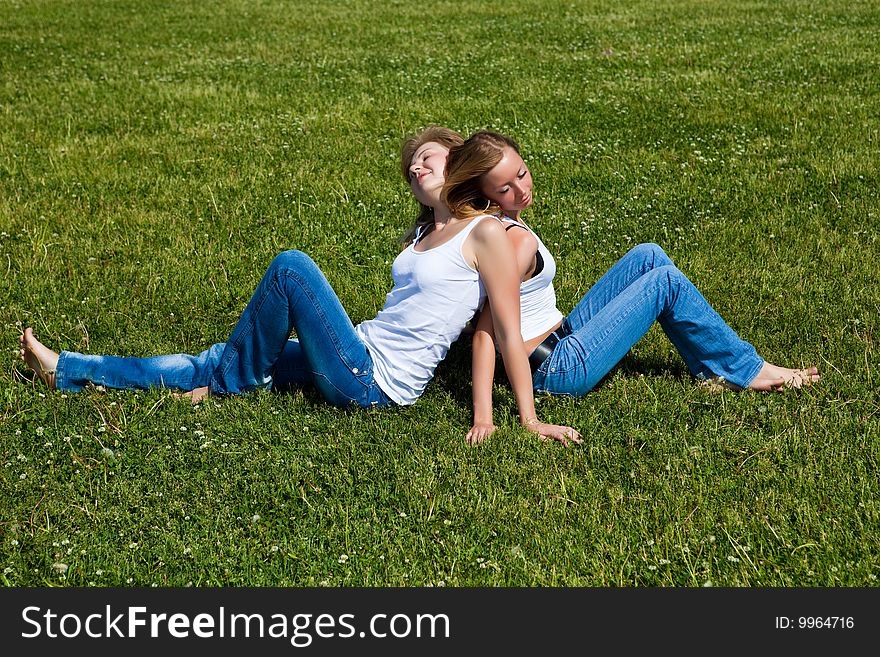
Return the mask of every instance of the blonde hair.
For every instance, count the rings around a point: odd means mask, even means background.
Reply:
[[[485,130],[474,133],[460,145],[451,148],[447,161],[445,181],[441,197],[454,216],[461,218],[470,218],[483,214],[501,214],[501,207],[486,198],[480,188],[481,179],[501,161],[504,149],[509,147],[519,153],[520,149],[517,143],[509,137],[495,132]]]
[[[409,184],[410,178],[410,169],[412,159],[418,149],[423,145],[429,142],[435,142],[449,149],[462,145],[465,141],[460,134],[451,129],[440,126],[429,126],[417,134],[405,140],[401,148],[400,166],[403,177]],[[403,247],[408,246],[414,239],[417,232],[434,221],[433,209],[419,202],[420,210],[414,223],[407,231],[402,239]]]

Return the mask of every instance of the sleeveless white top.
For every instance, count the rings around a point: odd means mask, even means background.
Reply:
[[[483,303],[486,293],[478,272],[469,265],[462,254],[461,247],[472,230],[489,215],[482,215],[475,218],[454,237],[442,245],[421,252],[414,250],[424,233],[419,233],[413,243],[398,255],[392,266],[393,287],[387,295],[384,307],[374,319],[360,323],[355,329],[373,358],[375,380],[383,391],[398,405],[408,405],[414,403],[427,386],[437,365],[446,355],[450,346]]]
[[[538,251],[543,259],[544,263],[543,269],[537,274],[520,285],[521,328],[523,340],[527,341],[549,331],[563,320],[563,316],[556,306],[556,297],[553,282],[556,272],[555,261],[546,247],[534,231],[523,223],[507,217],[502,217],[501,221],[506,227],[512,224],[527,229],[535,238],[538,245]]]

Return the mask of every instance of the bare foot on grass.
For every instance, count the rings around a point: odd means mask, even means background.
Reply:
[[[811,367],[800,369],[785,368],[765,362],[760,372],[749,385],[749,389],[762,392],[781,392],[789,388],[798,389],[819,381],[820,377],[817,367]],[[716,377],[699,382],[711,392],[721,392],[725,390],[740,392],[744,389],[726,380],[722,377]]]
[[[50,390],[55,390],[55,374],[59,358],[59,354],[46,347],[34,337],[32,329],[28,327],[19,338],[20,348],[19,353],[22,359],[38,378],[43,381]]]
[[[790,388],[798,389],[819,381],[820,377],[817,367],[811,367],[800,369],[785,368],[766,362],[757,376],[750,384],[748,388],[759,391],[780,391]]]

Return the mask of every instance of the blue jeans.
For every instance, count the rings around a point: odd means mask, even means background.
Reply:
[[[551,353],[534,374],[533,383],[536,391],[577,396],[587,393],[610,371],[648,330],[657,320],[695,377],[705,379],[720,376],[743,389],[758,375],[764,362],[752,345],[740,338],[712,308],[690,281],[675,266],[663,250],[655,244],[641,244],[628,252],[591,288],[562,324],[572,333],[559,341]]]
[[[56,370],[56,388],[75,392],[88,383],[123,389],[174,388],[186,391],[207,385],[214,394],[239,394],[260,388],[285,388],[313,384],[331,404],[341,407],[356,405],[361,407],[386,406],[393,403],[374,380],[372,359],[324,275],[307,255],[298,251],[286,251],[277,256],[267,270],[227,342],[216,344],[197,355],[178,354],[143,358],[86,355],[65,351],[61,353]],[[296,330],[298,340],[288,340],[291,330]]]

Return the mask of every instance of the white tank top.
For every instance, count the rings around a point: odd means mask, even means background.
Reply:
[[[414,249],[423,234],[418,234],[414,242],[397,256],[392,266],[393,287],[387,295],[384,307],[374,319],[360,323],[355,329],[371,354],[374,365],[374,378],[382,390],[397,404],[406,405],[414,403],[427,386],[437,365],[446,355],[450,346],[481,305],[486,294],[478,273],[464,258],[461,247],[472,230],[489,215],[482,215],[475,218],[454,237],[442,245],[420,252]]]
[[[529,231],[536,239],[538,246],[538,252],[543,260],[543,270],[520,285],[521,328],[523,340],[527,341],[549,331],[562,321],[563,316],[556,306],[556,297],[553,282],[556,271],[555,261],[546,247],[534,231],[523,223],[507,217],[502,217],[501,221],[507,226],[514,225],[522,227]]]

